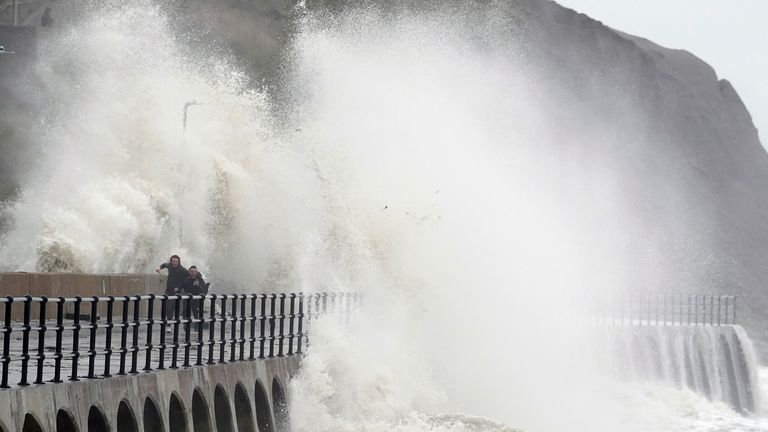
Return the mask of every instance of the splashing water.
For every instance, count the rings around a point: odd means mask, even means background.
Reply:
[[[459,7],[442,11],[386,13],[375,9],[353,9],[340,15],[303,11],[285,51],[278,89],[248,89],[248,79],[217,51],[190,52],[158,7],[148,0],[100,7],[72,26],[42,41],[38,74],[51,102],[43,114],[40,138],[46,149],[17,199],[4,205],[2,214],[12,222],[0,245],[0,265],[7,270],[144,272],[175,251],[205,270],[223,290],[357,290],[366,293],[366,306],[350,330],[329,321],[314,324],[311,352],[289,389],[295,431],[509,431],[508,427],[483,416],[529,431],[591,431],[715,430],[725,423],[756,431],[759,420],[743,418],[686,392],[649,385],[626,386],[607,381],[589,360],[594,341],[577,319],[589,295],[627,281],[621,246],[636,233],[625,227],[630,206],[605,184],[617,183],[621,166],[596,173],[589,166],[614,166],[598,156],[587,166],[561,149],[553,113],[582,109],[554,102],[545,82],[527,65],[514,29],[494,7]],[[205,102],[189,108],[187,130],[181,124],[183,105],[192,100]]]

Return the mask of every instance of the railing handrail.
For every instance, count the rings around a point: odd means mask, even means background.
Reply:
[[[12,364],[18,364],[19,386],[63,381],[66,371],[71,382],[83,378],[104,378],[112,376],[112,367],[121,375],[144,371],[300,355],[309,347],[310,321],[322,315],[337,312],[348,315],[360,303],[361,295],[353,292],[309,293],[294,293],[206,294],[143,294],[116,296],[94,296],[54,297],[40,296],[0,297],[0,334],[2,341],[0,352],[0,388],[8,388]],[[13,334],[22,343],[12,346]]]
[[[729,325],[737,325],[737,295],[716,294],[664,293],[642,292],[640,293],[624,293],[603,297],[594,301],[599,308],[593,310],[595,321],[602,324],[609,324],[668,325],[710,325],[714,326]]]

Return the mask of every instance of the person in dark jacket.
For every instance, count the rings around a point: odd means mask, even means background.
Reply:
[[[181,287],[182,293],[186,295],[190,294],[195,295],[205,295],[207,291],[207,286],[202,276],[198,271],[197,266],[190,266],[188,276],[183,283]],[[191,312],[193,317],[200,318],[202,300],[198,299],[191,299]],[[184,304],[186,305],[186,300]],[[184,316],[186,316],[185,312]]]
[[[53,25],[54,21],[53,15],[50,7],[46,7],[43,14],[41,18],[41,26],[44,27],[50,27]]]
[[[180,257],[177,255],[172,255],[168,263],[162,263],[156,270],[159,274],[162,269],[168,269],[168,275],[165,293],[167,295],[173,295],[180,294],[182,286],[189,273],[180,263]],[[175,300],[169,300],[166,309],[166,319],[173,319],[175,311]]]

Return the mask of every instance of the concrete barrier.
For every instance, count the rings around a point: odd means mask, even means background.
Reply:
[[[120,376],[104,379],[56,384],[46,384],[0,391],[0,429],[4,432],[21,431],[28,432],[106,432],[111,431],[144,432],[164,431],[173,432],[283,432],[289,430],[286,398],[287,382],[300,366],[300,357],[285,357],[280,358],[204,366]]]
[[[26,295],[56,297],[60,296],[67,297],[79,296],[83,297],[98,296],[117,296],[151,294],[161,294],[165,291],[166,276],[157,274],[86,274],[64,273],[0,273],[0,296],[22,297]],[[12,320],[22,320],[22,310],[18,307],[13,313]],[[98,314],[106,314],[106,304],[100,304]],[[38,318],[39,314],[37,310],[32,310],[32,319]]]

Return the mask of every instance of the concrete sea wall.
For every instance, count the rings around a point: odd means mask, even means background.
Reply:
[[[288,430],[286,383],[299,367],[300,360],[297,356],[169,370],[62,384],[46,384],[0,391],[0,431],[5,432],[17,431],[32,432],[99,432],[103,431],[138,432],[164,431],[175,432],[275,432]]]

